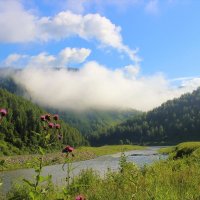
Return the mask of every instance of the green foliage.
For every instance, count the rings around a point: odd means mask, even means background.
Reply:
[[[23,88],[16,84],[12,77],[8,75],[8,71],[6,69],[2,69],[1,67],[0,72],[0,87],[7,90],[8,91],[15,94],[20,95],[25,94],[25,90]],[[12,69],[13,71],[13,72],[18,70],[16,69],[17,70]],[[4,74],[5,72],[5,76]]]
[[[97,135],[101,132],[106,130],[110,127],[112,127],[124,121],[129,118],[139,114],[141,112],[132,109],[126,110],[87,110],[83,111],[63,110],[62,111],[49,108],[47,110],[54,113],[58,113],[64,121],[68,123],[72,126],[76,128],[84,135],[88,135],[92,134]]]
[[[112,171],[108,170],[106,174],[102,177],[95,171],[91,169],[84,170],[77,176],[73,178],[68,188],[63,189],[62,187],[56,188],[53,185],[49,186],[49,190],[45,190],[46,192],[44,196],[42,192],[38,194],[37,199],[39,200],[46,199],[74,200],[77,195],[81,194],[88,200],[128,200],[126,199],[135,200],[153,200],[151,199],[160,200],[195,200],[200,199],[200,192],[199,188],[200,182],[200,155],[195,157],[193,154],[200,149],[197,143],[183,143],[173,148],[181,149],[190,148],[194,150],[190,156],[184,157],[177,159],[170,159],[162,161],[159,161],[151,165],[140,168],[134,164],[126,162],[126,157],[122,154],[119,171]],[[20,187],[19,186],[12,189],[7,197],[10,199],[31,199],[30,193],[31,189],[30,185],[28,184]],[[44,188],[49,184],[47,184],[42,187]]]
[[[38,146],[44,146],[43,142],[38,134],[43,130],[42,124],[40,122],[40,116],[47,112],[42,109],[29,101],[24,99],[23,98],[10,93],[6,90],[0,89],[0,107],[8,109],[8,114],[2,121],[0,127],[0,142],[1,154],[7,155],[14,154],[18,154],[21,152],[27,151],[32,152],[36,152]],[[69,144],[73,146],[79,146],[87,143],[83,137],[78,130],[65,123],[62,120],[60,123],[62,128],[63,142],[65,144]],[[59,145],[53,145],[50,150],[54,150],[59,148]],[[54,133],[52,131],[52,137],[55,137]]]
[[[108,172],[104,178],[99,177],[92,171],[86,171],[81,174],[76,184],[81,183],[88,184],[87,180],[89,179],[89,187],[80,187],[73,191],[72,194],[76,193],[84,194],[88,200],[101,200],[105,199],[114,200],[125,200],[129,199],[138,200],[149,200],[153,199],[158,200],[167,200],[178,199],[185,200],[200,199],[200,192],[199,188],[200,180],[199,181],[200,175],[200,163],[192,159],[188,158],[181,159],[175,160],[160,161],[150,166],[147,166],[141,169],[133,164],[125,162],[123,158],[122,159],[121,168],[124,169],[117,172]]]
[[[173,159],[186,157],[190,156],[200,158],[200,142],[183,142],[185,143],[181,143],[173,147],[168,148],[164,148],[159,151],[161,153],[165,153],[170,154],[170,157],[175,158]]]
[[[12,154],[20,154],[23,152],[21,151],[20,150],[20,149],[7,142],[0,140],[0,147],[1,151],[0,152],[0,156],[6,155],[7,156],[11,155]]]
[[[51,183],[51,179],[52,177],[51,175],[45,176],[43,176],[41,175],[44,164],[43,165],[43,160],[46,152],[45,151],[40,145],[38,148],[38,153],[39,151],[40,155],[37,159],[37,163],[34,168],[35,170],[35,179],[34,181],[30,181],[26,179],[23,179],[23,181],[27,184],[28,184],[31,189],[29,193],[29,197],[34,200],[37,200],[41,195],[41,194],[45,196],[45,194],[49,191]],[[51,136],[51,132],[55,132],[52,127],[54,126],[54,123],[52,123],[58,120],[58,116],[56,114],[56,120],[51,117],[50,115],[45,115],[47,116],[41,116],[42,121],[43,125],[47,124],[47,125],[51,124],[51,126],[47,127],[46,126],[42,133],[38,133],[39,136],[42,140],[45,146],[43,147],[51,146],[59,139],[52,141]],[[41,183],[45,183],[43,182],[48,182],[47,187],[42,187],[41,189]],[[59,129],[57,129],[57,132],[59,132]],[[60,126],[61,125],[57,126],[60,127]]]
[[[200,88],[199,88],[190,94],[186,94],[181,96],[181,97],[167,102],[149,112],[138,115],[116,126],[104,131],[99,135],[90,137],[89,139],[92,145],[113,144],[118,144],[122,143],[126,144],[128,142],[135,144],[174,144],[185,141],[195,141],[200,140]]]
[[[110,154],[112,154],[125,151],[138,150],[146,148],[141,146],[135,145],[106,145],[108,146],[94,147],[79,147],[78,150],[79,151],[91,153],[95,154],[97,156],[105,155]]]

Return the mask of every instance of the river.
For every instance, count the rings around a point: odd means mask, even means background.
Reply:
[[[98,157],[94,159],[84,161],[76,162],[73,163],[73,168],[74,168],[72,176],[74,176],[81,172],[80,171],[84,169],[91,168],[98,171],[102,177],[108,169],[113,170],[118,170],[119,166],[119,161],[121,156],[121,152],[116,154],[108,155]],[[160,159],[165,159],[167,155],[161,155],[157,153],[158,149],[162,147],[155,146],[151,147],[146,148],[148,149],[142,150],[136,150],[125,152],[126,157],[128,162],[133,162],[139,166],[144,166],[144,165],[152,163]],[[4,194],[9,191],[13,182],[19,182],[24,178],[28,179],[32,179],[33,178],[35,174],[34,169],[20,169],[16,170],[0,172],[0,177],[3,181],[3,185],[1,186],[1,190]],[[58,185],[66,183],[65,182],[66,172],[67,171],[62,169],[63,164],[59,164],[57,165],[47,166],[43,168],[43,170],[42,175],[45,176],[51,173],[53,182]],[[66,165],[65,168],[67,167]]]

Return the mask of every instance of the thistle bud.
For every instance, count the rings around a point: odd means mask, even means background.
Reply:
[[[49,121],[51,120],[51,115],[50,114],[46,114],[45,117],[46,120]]]
[[[58,114],[55,114],[53,117],[53,118],[56,122],[59,118]]]
[[[60,129],[61,128],[60,124],[55,124],[55,128],[58,129]]]
[[[0,115],[3,117],[7,115],[7,110],[3,108],[1,109],[0,110]]]

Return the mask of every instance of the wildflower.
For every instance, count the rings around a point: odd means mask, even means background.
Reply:
[[[58,129],[60,129],[61,125],[60,127],[60,124],[55,124],[55,128]]]
[[[7,114],[7,110],[2,108],[1,110],[0,108],[0,113],[2,117],[6,116]]]
[[[74,149],[74,148],[68,145],[69,146],[67,146],[61,151],[64,153],[71,153]]]
[[[45,117],[46,120],[50,121],[51,119],[51,118],[50,114],[46,114]]]
[[[59,118],[58,114],[55,114],[53,117],[53,119],[57,121]]]
[[[46,120],[44,115],[43,115],[40,117],[41,121],[45,121]]]
[[[50,123],[52,122],[48,123],[49,128],[52,128],[50,129],[54,128],[54,123]]]
[[[76,200],[85,200],[85,199],[82,195],[78,195],[76,198]]]

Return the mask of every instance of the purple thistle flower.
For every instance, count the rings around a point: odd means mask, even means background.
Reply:
[[[52,122],[48,123],[49,128],[52,128],[50,129],[54,128],[54,123],[50,123]]]
[[[1,110],[0,108],[0,113],[2,117],[6,116],[7,114],[7,110],[3,108]]]
[[[58,129],[60,129],[61,128],[60,124],[55,124],[55,128]]]
[[[46,121],[45,116],[43,115],[40,117],[41,121]]]
[[[61,151],[64,153],[71,153],[74,149],[74,148],[68,145],[69,146],[67,146]]]
[[[51,120],[51,115],[50,114],[46,114],[45,117],[46,120],[49,121]]]
[[[59,115],[57,114],[56,113],[53,117],[53,119],[57,121],[59,119]]]
[[[85,200],[85,199],[82,195],[78,195],[75,200]]]

